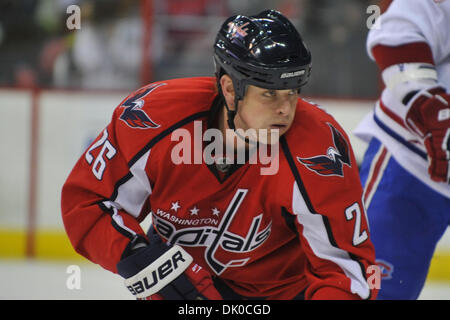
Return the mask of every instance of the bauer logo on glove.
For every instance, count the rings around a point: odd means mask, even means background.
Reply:
[[[118,272],[125,280],[125,286],[137,299],[156,300],[202,300],[209,299],[220,300],[222,297],[215,288],[210,274],[204,268],[193,262],[193,257],[178,245],[171,245],[164,243],[160,237],[151,226],[148,235],[150,241],[138,237],[130,243],[130,249],[127,253],[117,265]]]
[[[179,246],[174,246],[154,262],[134,276],[125,280],[125,284],[132,294],[139,298],[144,298],[159,291],[168,283],[183,273],[186,268],[192,263],[192,257],[188,254]]]

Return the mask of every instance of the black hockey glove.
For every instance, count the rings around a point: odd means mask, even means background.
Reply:
[[[125,285],[128,289],[137,299],[158,300],[222,300],[221,296],[214,286],[210,274],[200,266],[193,262],[193,258],[184,249],[177,245],[170,246],[163,242],[156,232],[149,232],[149,245],[140,237],[135,238],[134,243],[131,244],[135,249],[129,251],[117,265],[118,273],[125,279]]]

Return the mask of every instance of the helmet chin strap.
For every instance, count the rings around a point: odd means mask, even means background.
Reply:
[[[235,129],[234,119],[236,115],[236,112],[233,110],[229,110],[228,106],[227,109],[227,121],[228,127],[234,131],[235,131],[236,127]]]
[[[226,101],[225,102],[225,106],[227,110],[227,121],[228,127],[234,131],[236,130],[235,124],[234,123],[234,119],[237,113],[237,109],[239,100],[240,100],[237,94],[235,94],[234,101],[235,110],[231,110],[228,105]]]
[[[234,119],[237,113],[238,103],[240,99],[236,94],[234,100],[235,110],[230,110],[230,109],[225,101],[225,105],[227,110],[227,123],[229,128],[232,129],[237,136],[248,144],[253,145],[257,145],[258,141],[252,141],[246,137],[242,136],[236,129],[235,122],[234,124]]]

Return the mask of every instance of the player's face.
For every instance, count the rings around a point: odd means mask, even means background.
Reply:
[[[246,94],[243,100],[239,105],[237,114],[235,118],[235,122],[236,128],[241,128],[245,130],[252,128],[259,130],[267,130],[270,138],[271,130],[279,130],[279,136],[282,136],[291,126],[294,118],[299,95],[298,90],[293,89],[285,90],[278,90],[266,89],[250,85],[247,88]]]

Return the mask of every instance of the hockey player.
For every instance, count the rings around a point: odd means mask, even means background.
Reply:
[[[376,263],[362,200],[362,189],[354,156],[347,135],[335,120],[321,109],[299,98],[300,88],[307,82],[311,67],[311,55],[293,25],[278,11],[265,11],[255,16],[233,16],[226,20],[218,33],[214,47],[216,78],[193,78],[162,81],[148,85],[131,94],[116,108],[111,121],[75,165],[62,190],[62,214],[67,233],[75,249],[86,258],[125,278],[126,287],[138,298],[169,299],[368,299],[376,297],[376,289],[367,282],[368,267]],[[246,150],[245,162],[192,163],[175,162],[172,156],[182,137],[191,141],[192,149],[183,149],[183,153],[204,154],[210,144],[204,139],[198,143],[195,129],[200,125],[203,130],[214,129],[222,133],[224,146],[232,139],[238,139],[246,147],[234,151]],[[276,171],[261,175],[262,161],[251,162],[252,151],[269,144],[277,147],[272,153],[278,164]],[[153,225],[147,233],[142,230],[140,222],[150,213]],[[256,135],[242,135],[250,129],[256,130]],[[265,140],[261,138],[263,131],[270,131]]]
[[[361,167],[361,178],[365,188],[364,197],[379,265],[384,269],[379,299],[416,299],[422,290],[436,245],[450,223],[450,170],[450,96],[448,92],[450,83],[450,1],[394,0],[381,17],[380,28],[370,30],[367,40],[367,47],[370,57],[375,60],[382,73],[384,88],[373,112],[362,121],[355,133],[370,142]]]

